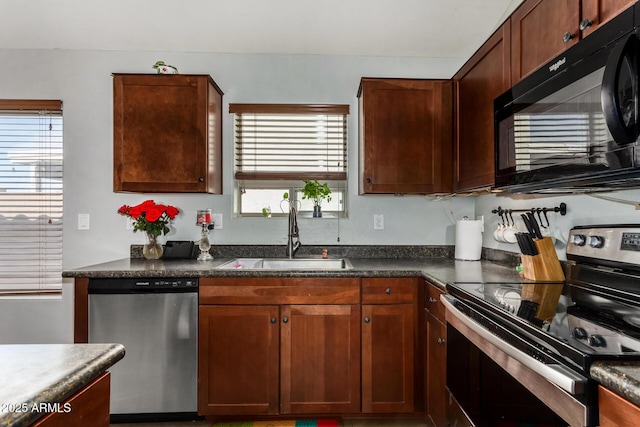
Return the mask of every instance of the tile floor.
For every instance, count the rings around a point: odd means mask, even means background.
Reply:
[[[400,418],[390,419],[343,419],[344,427],[423,427],[427,425],[423,420],[419,419]],[[205,422],[170,422],[166,423],[149,423],[127,424],[112,424],[113,427],[209,427],[211,423]]]

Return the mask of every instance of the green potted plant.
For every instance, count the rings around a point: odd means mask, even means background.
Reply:
[[[302,181],[306,184],[301,190],[303,194],[302,199],[308,199],[313,201],[314,205],[313,217],[316,218],[322,217],[321,204],[324,199],[331,202],[331,191],[327,183],[322,184],[315,180],[306,180],[306,179]]]

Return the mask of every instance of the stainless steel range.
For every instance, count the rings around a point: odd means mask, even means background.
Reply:
[[[454,283],[449,286],[449,294],[442,297],[447,310],[448,334],[447,363],[447,386],[452,398],[463,411],[468,423],[479,426],[506,425],[524,422],[543,425],[562,425],[593,426],[598,425],[597,384],[589,375],[589,367],[595,360],[628,358],[640,360],[640,225],[577,226],[570,231],[566,257],[575,262],[565,283]]]

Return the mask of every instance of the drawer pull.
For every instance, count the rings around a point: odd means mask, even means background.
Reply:
[[[444,345],[445,343],[445,339],[441,338],[438,338],[437,340],[437,344],[440,345]]]
[[[587,18],[585,18],[580,22],[579,29],[582,31],[592,26],[593,22]]]
[[[434,303],[438,302],[438,300],[431,297],[429,297],[428,300],[430,303]]]
[[[365,317],[364,320],[365,323],[370,323],[371,319],[369,317]]]
[[[569,32],[567,32],[563,35],[562,40],[565,43],[567,43],[574,38],[574,35]]]
[[[388,287],[385,291],[386,294],[389,295],[392,293],[391,289],[389,288]]]

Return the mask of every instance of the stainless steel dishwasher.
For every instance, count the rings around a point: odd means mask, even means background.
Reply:
[[[119,343],[125,346],[125,357],[111,369],[111,422],[176,420],[197,418],[197,312],[198,280],[194,278],[174,278],[166,279],[155,278],[151,279],[91,279],[89,283],[89,343]]]

